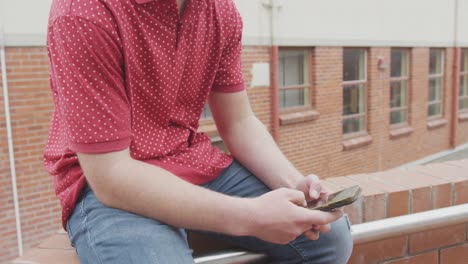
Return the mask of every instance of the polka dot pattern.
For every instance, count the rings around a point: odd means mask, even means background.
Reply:
[[[53,177],[57,194],[62,204],[64,225],[86,181],[75,153],[105,153],[130,148],[131,157],[169,170],[179,177],[195,184],[201,184],[212,180],[232,162],[232,158],[211,146],[210,140],[206,135],[197,132],[199,119],[210,91],[225,92],[236,92],[245,89],[240,60],[242,24],[240,16],[232,0],[188,0],[184,13],[181,17],[175,0],[53,0],[49,19],[48,46],[50,62],[50,79],[55,107],[44,157],[45,166]]]

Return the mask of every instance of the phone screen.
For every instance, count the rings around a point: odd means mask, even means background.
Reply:
[[[324,196],[317,200],[313,201],[308,204],[308,208],[312,209],[325,210],[331,210],[351,203],[355,201],[359,196],[362,191],[358,185]]]

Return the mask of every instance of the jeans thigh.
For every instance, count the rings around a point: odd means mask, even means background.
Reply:
[[[238,162],[234,160],[232,164],[221,173],[216,179],[209,183],[204,185],[204,187],[213,191],[219,192],[227,195],[241,197],[257,197],[262,195],[272,190],[262,182],[252,173],[244,167]]]
[[[67,230],[72,244],[76,250],[81,264],[138,264],[142,263],[155,264],[173,263],[178,264],[194,263],[190,249],[188,245],[185,230],[167,225],[158,221],[124,211],[108,207],[99,202],[91,189],[86,188],[74,211],[67,222]]]

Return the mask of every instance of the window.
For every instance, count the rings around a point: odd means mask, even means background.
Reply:
[[[459,93],[459,111],[468,111],[468,49],[462,49],[461,63],[461,67]]]
[[[309,82],[309,69],[308,60],[309,54],[307,50],[295,50],[287,49],[279,51],[279,105],[280,109],[284,109],[296,107],[306,106],[310,105],[309,94],[310,87]]]
[[[366,131],[366,97],[367,53],[365,49],[345,49],[343,55],[343,76],[344,80],[343,85],[343,131],[344,134],[351,134]]]
[[[442,103],[443,91],[443,78],[444,70],[443,72],[444,64],[444,51],[441,49],[430,49],[430,54],[429,77],[429,87],[428,110],[428,117],[441,117],[443,107]]]
[[[212,118],[212,114],[208,104],[207,102],[204,107],[201,115],[201,119],[208,119]]]
[[[399,125],[404,125],[408,123],[408,96],[409,62],[409,51],[404,49],[392,49],[391,54],[391,69],[390,92],[390,123],[392,126]]]

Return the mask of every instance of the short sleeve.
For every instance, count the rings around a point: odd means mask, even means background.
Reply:
[[[50,71],[51,87],[54,98],[56,116],[60,123],[62,136],[66,138],[69,147],[73,152],[92,153],[103,153],[126,149],[130,144],[131,132],[130,109],[124,82],[123,57],[117,38],[112,36],[102,28],[87,20],[80,18],[67,16],[58,18],[49,28],[48,37],[48,49],[50,61]]]
[[[234,6],[229,20],[226,26],[227,29],[225,34],[227,39],[223,49],[220,63],[216,75],[212,91],[219,92],[237,92],[245,89],[245,83],[242,71],[241,55],[242,47],[242,20],[238,11]]]

